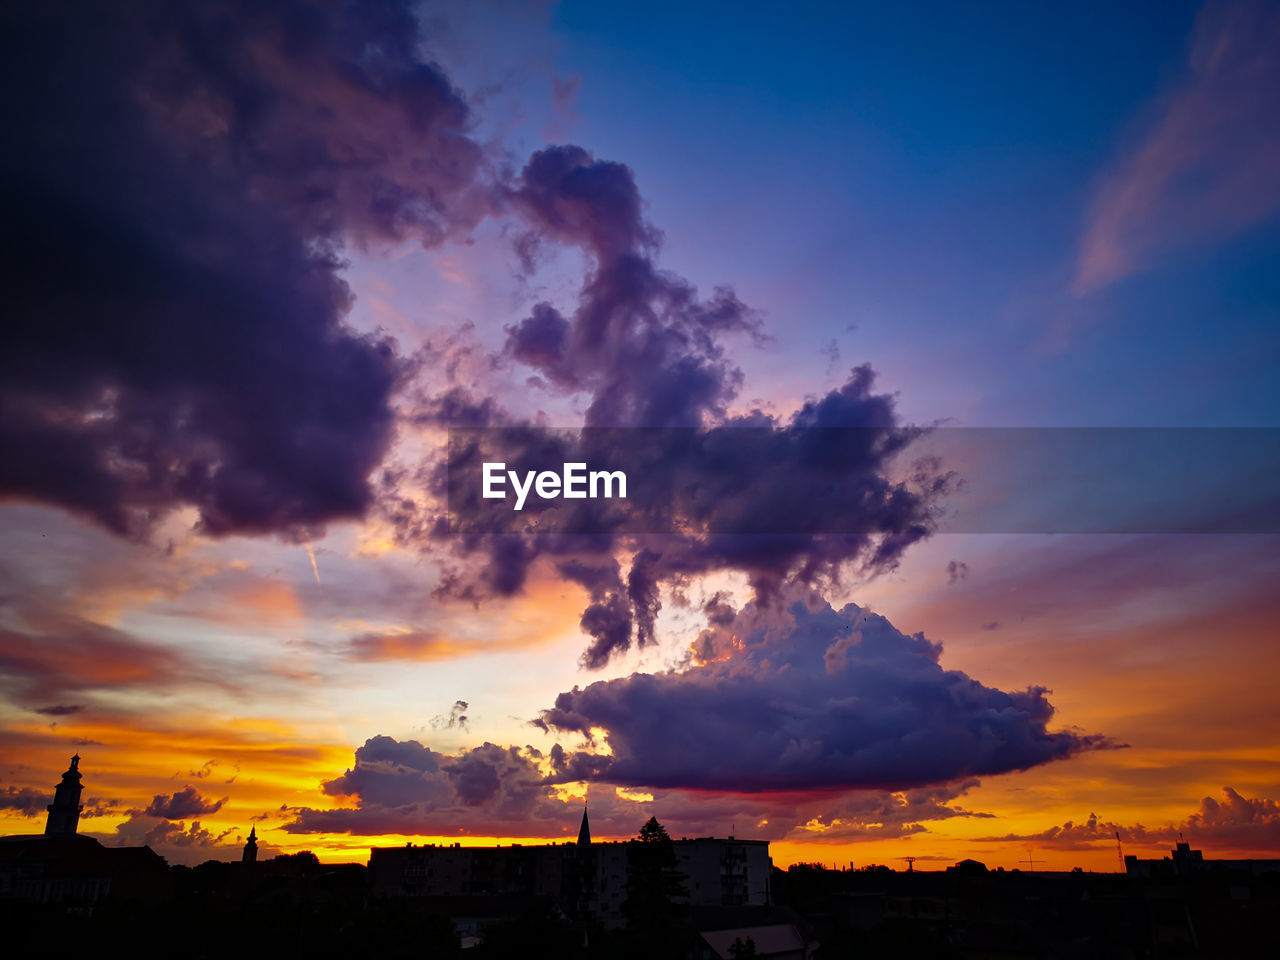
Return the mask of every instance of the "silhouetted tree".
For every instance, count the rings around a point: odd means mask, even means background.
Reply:
[[[729,948],[729,953],[733,960],[745,960],[745,958],[753,958],[758,956],[757,948],[753,939],[749,937],[744,941],[741,937],[736,937],[733,943]]]
[[[671,843],[670,838],[666,830],[655,817],[651,816],[647,822],[641,827],[638,837],[639,843],[654,844]]]
[[[679,915],[682,907],[674,901],[689,896],[678,867],[674,845],[666,831],[655,817],[651,817],[642,827],[636,840],[631,841],[628,851],[627,899],[623,907],[629,923],[633,927],[668,921]]]

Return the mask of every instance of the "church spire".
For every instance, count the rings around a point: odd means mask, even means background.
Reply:
[[[243,849],[242,858],[242,863],[255,863],[257,858],[256,826],[251,826],[251,831]]]
[[[77,753],[71,759],[69,769],[62,774],[60,783],[56,786],[54,800],[47,808],[48,814],[45,831],[45,836],[57,836],[74,835],[77,830],[79,817],[83,809],[79,799],[83,788],[81,783],[82,775],[77,769],[80,758]]]
[[[579,847],[590,846],[591,840],[587,808],[584,803],[584,810],[580,827],[577,843]]]

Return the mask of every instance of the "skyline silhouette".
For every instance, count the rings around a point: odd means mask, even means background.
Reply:
[[[1280,7],[1262,0],[1083,3],[1065,9],[705,4],[235,0],[84,5],[16,0],[1,9],[5,306],[0,359],[0,836],[71,838],[67,850],[152,851],[185,884],[273,863],[282,877],[311,856],[343,886],[376,848],[610,848],[653,819],[672,837],[758,840],[776,865],[894,865],[898,880],[976,861],[993,874],[1121,873],[1125,857],[1158,864],[1183,842],[1212,862],[1280,857],[1280,594],[1280,338],[1280,125]],[[484,464],[500,463],[525,503],[482,497]],[[580,476],[626,474],[607,497],[568,497]]]

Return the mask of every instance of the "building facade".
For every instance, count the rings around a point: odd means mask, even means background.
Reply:
[[[1124,857],[1126,873],[1130,876],[1158,879],[1224,873],[1237,873],[1259,876],[1269,873],[1280,873],[1280,860],[1272,859],[1220,860],[1205,859],[1201,850],[1191,848],[1187,842],[1178,841],[1170,856],[1160,860],[1142,859],[1130,854]]]
[[[56,786],[52,803],[47,806],[48,816],[44,834],[0,837],[0,898],[90,908],[107,899],[157,902],[172,896],[172,878],[165,860],[148,847],[107,847],[95,838],[77,833],[81,811],[82,776],[78,768],[80,757],[75,755]]]
[[[578,843],[481,847],[434,844],[372,849],[369,864],[370,880],[374,894],[393,897],[506,896],[553,897],[570,916],[596,919],[614,928],[624,924],[629,867],[630,842],[591,842],[585,815]],[[672,840],[677,864],[687,895],[682,901],[692,906],[765,906],[771,904],[770,885],[771,862],[766,841],[707,837]]]

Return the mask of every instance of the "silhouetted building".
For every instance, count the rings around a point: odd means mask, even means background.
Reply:
[[[1132,854],[1124,857],[1126,872],[1129,876],[1157,878],[1188,877],[1210,873],[1239,872],[1257,876],[1269,873],[1280,873],[1280,860],[1275,859],[1221,860],[1206,860],[1200,850],[1191,848],[1187,842],[1178,841],[1170,856],[1159,860],[1141,859]]]
[[[256,827],[251,827],[251,832],[244,846],[242,854],[242,863],[249,864],[256,863],[258,851],[256,836]]]
[[[576,846],[576,855],[571,868],[564,873],[564,885],[560,893],[561,902],[576,921],[584,921],[595,912],[597,887],[595,874],[596,856],[592,847],[587,807],[584,802],[584,809]]]
[[[15,836],[0,838],[0,897],[39,903],[52,903],[76,906],[93,906],[106,899],[158,902],[172,897],[173,881],[166,861],[148,847],[107,847],[93,837],[73,834],[53,836]]]
[[[577,843],[475,847],[424,845],[372,849],[368,867],[374,893],[393,897],[506,896],[551,897],[574,919],[594,918],[610,927],[623,926],[627,891],[630,845],[626,842],[592,842],[585,810]],[[673,840],[678,870],[687,893],[682,902],[695,906],[763,906],[770,903],[770,862],[768,842],[707,837]]]
[[[1167,875],[1148,877],[1134,874],[980,869],[973,863],[944,871],[824,870],[801,864],[775,877],[775,893],[780,903],[793,908],[814,926],[815,934],[832,956],[927,956],[977,958],[1053,958],[1082,957],[1133,960],[1190,956],[1229,959],[1275,955],[1280,939],[1280,877],[1207,868],[1202,872],[1178,877],[1166,857]],[[1183,856],[1191,862],[1190,847]]]
[[[166,860],[147,847],[107,847],[95,838],[77,834],[82,786],[78,765],[80,757],[76,754],[55,789],[54,801],[47,806],[48,818],[44,834],[0,837],[0,897],[32,902],[91,907],[108,897],[157,903],[172,896],[173,884]]]
[[[684,875],[690,904],[716,906],[761,906],[771,902],[769,885],[772,865],[767,841],[741,840],[731,836],[726,838],[684,838],[674,842],[679,871]]]
[[[47,807],[48,815],[45,830],[45,836],[63,836],[76,834],[80,815],[83,809],[80,799],[83,788],[81,782],[82,776],[78,770],[79,757],[78,753],[71,758],[69,769],[62,774],[61,780],[55,789],[54,801]]]

